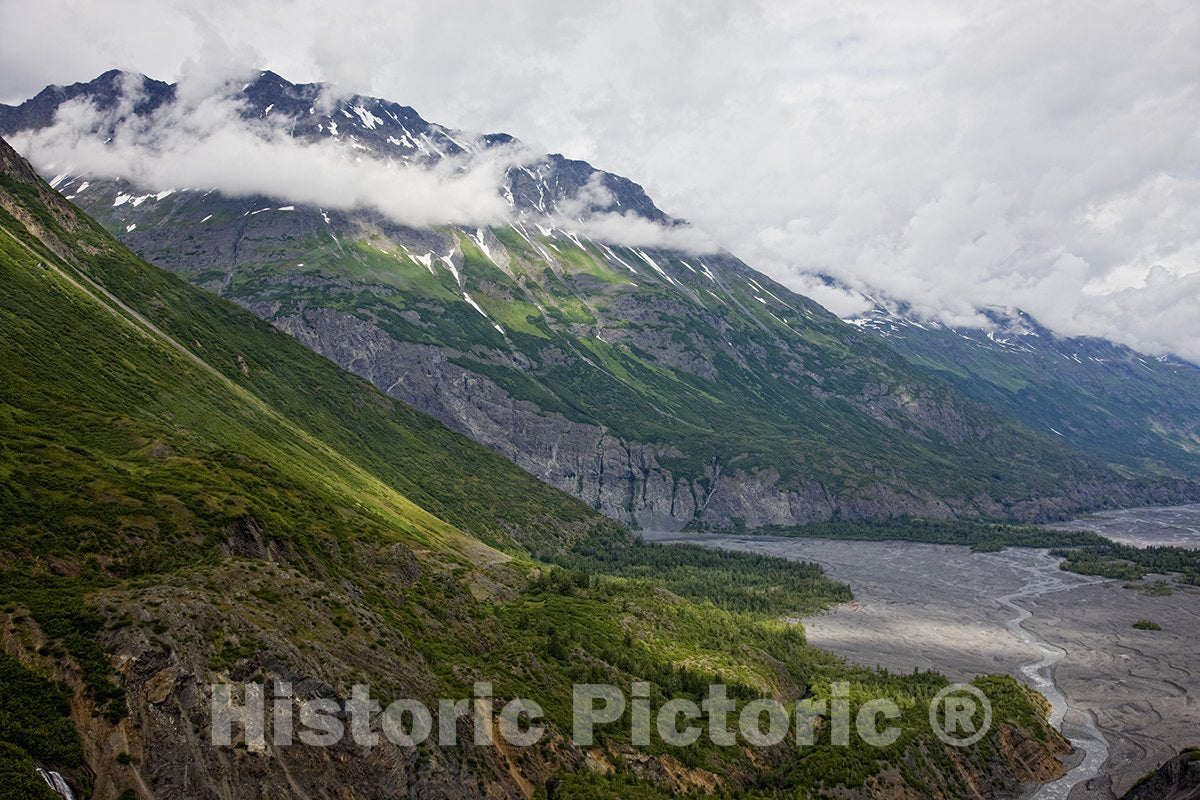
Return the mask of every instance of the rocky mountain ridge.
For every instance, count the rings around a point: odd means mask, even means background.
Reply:
[[[906,305],[875,296],[873,308],[846,321],[879,336],[913,364],[954,384],[962,392],[1000,409],[1033,428],[1044,430],[1130,474],[1161,474],[1192,478],[1200,473],[1200,366],[1170,355],[1151,356],[1100,338],[1059,336],[1020,308],[979,308],[983,327],[950,327],[916,316]]]
[[[1047,431],[1027,428],[911,365],[889,348],[725,253],[694,254],[664,246],[621,245],[587,233],[586,220],[615,213],[670,232],[683,225],[657,209],[637,184],[560,156],[546,156],[509,167],[498,190],[513,214],[508,224],[412,228],[370,210],[340,210],[288,202],[286,198],[164,186],[136,186],[123,179],[70,173],[70,165],[43,165],[52,184],[147,259],[244,306],[395,397],[496,449],[528,471],[618,520],[650,529],[801,524],[830,518],[883,519],[900,515],[1045,520],[1092,508],[1182,500],[1197,490],[1176,476],[1131,481]],[[241,116],[305,141],[334,140],[353,158],[377,158],[382,163],[428,164],[512,145],[511,136],[467,134],[425,122],[411,108],[358,96],[325,105],[321,86],[292,84],[266,71],[234,93]],[[130,115],[152,121],[172,106],[174,87],[137,76],[107,73],[89,84],[49,88],[20,107],[0,109],[0,130],[30,143],[67,101],[87,101],[110,115],[94,137],[113,135]],[[579,215],[577,229],[560,211]]]

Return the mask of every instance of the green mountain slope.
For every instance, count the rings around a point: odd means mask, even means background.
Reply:
[[[0,631],[0,785],[35,794],[34,763],[61,773],[92,798],[316,796],[524,797],[536,791],[555,797],[664,797],[689,788],[721,788],[748,798],[812,793],[863,796],[867,787],[935,787],[946,797],[971,797],[978,787],[1005,791],[1054,774],[1063,741],[1046,726],[1040,701],[1008,679],[980,679],[997,710],[990,736],[965,751],[945,747],[930,734],[922,704],[947,682],[935,674],[901,677],[847,665],[806,645],[800,628],[777,618],[849,596],[806,564],[637,544],[616,524],[332,365],[251,315],[137,259],[49,188],[0,140]],[[530,697],[543,704],[551,731],[542,744],[523,750],[432,746],[219,748],[208,744],[210,683],[290,681],[299,697],[347,697],[352,683],[368,683],[378,699],[467,697],[476,680],[492,681],[497,698]],[[905,708],[903,737],[887,748],[782,745],[759,753],[711,745],[631,747],[627,730],[614,727],[590,753],[568,741],[571,683],[650,681],[655,704],[670,696],[693,697],[719,677],[737,698],[827,696],[835,679],[853,682],[856,699],[891,696]],[[531,550],[547,559],[592,565],[594,574],[557,569],[531,559]]]
[[[1035,429],[1046,430],[1130,475],[1171,475],[1194,478],[1200,474],[1200,366],[1172,357],[1150,357],[1121,345],[1090,337],[1059,337],[1020,309],[982,309],[988,329],[953,329],[934,323],[919,324],[881,305],[852,322],[882,337],[914,365],[954,384],[963,392],[1005,412]]]

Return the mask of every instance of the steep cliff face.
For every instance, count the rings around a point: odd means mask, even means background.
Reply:
[[[548,483],[579,498],[611,517],[650,529],[674,529],[693,519],[696,509],[691,486],[682,483],[659,464],[656,447],[622,441],[599,426],[573,421],[558,413],[545,413],[530,401],[515,398],[494,381],[455,363],[466,354],[434,345],[397,342],[371,322],[325,308],[273,319],[275,325],[316,351],[385,389],[387,393],[444,421],[454,429],[494,449]]]
[[[899,515],[933,518],[960,516],[1044,521],[1061,519],[1081,510],[1147,503],[1171,504],[1194,496],[1194,488],[1186,481],[1161,481],[1139,486],[1116,478],[1063,485],[1059,491],[1009,504],[983,494],[968,498],[947,498],[912,490],[900,491],[882,481],[848,496],[836,496],[816,480],[794,479],[785,484],[774,467],[746,471],[726,467],[717,456],[698,477],[678,476],[664,465],[685,455],[674,444],[653,445],[622,439],[603,427],[573,420],[514,396],[493,380],[461,365],[469,354],[434,345],[395,341],[373,322],[327,308],[274,317],[273,323],[315,351],[372,382],[392,396],[441,419],[456,430],[500,452],[523,469],[611,517],[646,530],[674,530],[701,520],[712,527],[792,525],[838,518],[881,519]]]
[[[636,183],[551,154],[508,168],[498,186],[511,221],[487,226],[405,227],[373,211],[338,211],[269,196],[234,196],[206,190],[143,186],[101,175],[54,174],[54,184],[142,256],[251,310],[391,395],[420,408],[613,518],[646,528],[788,525],[839,517],[882,520],[900,514],[1050,520],[1085,509],[1198,495],[1196,487],[1167,480],[1133,485],[1051,433],[1024,427],[908,363],[871,334],[862,332],[726,254],[614,244],[586,223],[606,214],[651,227],[665,240],[682,225],[655,207]],[[352,97],[333,109],[317,110],[320,87],[292,84],[265,72],[233,95],[242,118],[262,134],[335,144],[354,157],[412,164],[473,163],[515,143],[508,136],[467,134],[424,121],[411,109],[374,98]],[[0,127],[33,147],[65,102],[94,104],[100,117],[92,136],[121,138],[124,123],[135,120],[142,137],[173,119],[174,87],[139,77],[108,73],[92,83],[49,89],[20,107],[0,109]]]

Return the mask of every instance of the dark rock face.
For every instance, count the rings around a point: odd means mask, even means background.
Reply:
[[[388,394],[440,419],[450,427],[504,454],[518,465],[552,485],[578,497],[609,516],[650,529],[678,529],[695,516],[696,502],[691,485],[675,478],[657,463],[658,448],[615,438],[599,426],[571,421],[560,414],[544,413],[534,403],[514,398],[492,381],[452,362],[460,354],[446,348],[394,341],[375,325],[350,315],[321,309],[275,319],[275,324],[307,346],[385,389]]]
[[[701,517],[707,525],[720,528],[740,524],[751,527],[804,524],[838,516],[854,519],[884,519],[899,515],[939,518],[961,515],[1010,518],[1039,522],[1061,519],[1082,509],[1133,504],[1146,500],[1167,503],[1188,498],[1192,489],[1186,482],[1154,488],[1133,488],[1116,479],[1105,483],[1067,487],[1062,495],[1044,497],[1004,506],[986,497],[957,502],[900,491],[879,483],[855,497],[836,497],[815,481],[784,487],[776,470],[732,471],[718,462],[706,469],[702,480],[677,476],[660,461],[675,454],[668,448],[623,440],[599,426],[572,421],[560,414],[546,413],[531,402],[514,398],[494,382],[454,362],[462,353],[436,346],[397,342],[375,325],[354,316],[321,308],[275,319],[273,323],[315,351],[359,374],[391,395],[445,422],[448,426],[504,454],[516,464],[550,484],[580,498],[608,516],[648,530],[675,530]],[[964,435],[962,420],[942,408],[931,412],[954,436]]]
[[[132,108],[135,114],[149,114],[174,97],[174,87],[168,84],[117,70],[109,70],[90,82],[81,82],[66,86],[48,86],[37,95],[19,106],[0,105],[0,135],[8,136],[18,131],[45,127],[51,124],[58,109],[63,103],[79,99],[90,101],[101,107],[111,106],[119,101],[126,88],[135,77],[140,78],[138,86],[145,96]]]
[[[229,524],[226,528],[227,538],[222,548],[227,555],[262,560],[273,560],[272,548],[264,532],[258,522],[253,517],[245,516]]]
[[[1124,796],[1124,800],[1200,800],[1200,750],[1190,750],[1180,754],[1149,775]]]

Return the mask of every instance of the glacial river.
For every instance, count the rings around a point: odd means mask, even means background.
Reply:
[[[1190,666],[1200,662],[1200,592],[1181,587],[1165,598],[1124,588],[1124,584],[1061,572],[1058,560],[1042,550],[1014,549],[982,555],[961,547],[896,542],[865,542],[650,533],[648,539],[691,542],[820,563],[831,577],[850,584],[856,600],[805,620],[809,641],[857,662],[899,670],[936,669],[958,681],[983,673],[1008,672],[1042,693],[1052,705],[1051,721],[1075,747],[1066,776],[1037,788],[1029,800],[1077,800],[1118,796],[1139,776],[1192,743],[1200,726],[1200,676]],[[1060,526],[1092,530],[1119,541],[1140,546],[1163,544],[1200,548],[1200,505],[1107,512]],[[1163,633],[1153,634],[1132,629],[1131,622],[1142,617],[1163,621]]]
[[[1058,560],[1048,556],[1034,564],[1023,564],[1018,568],[1028,576],[1026,584],[1018,590],[997,598],[998,602],[1017,614],[1006,623],[1009,631],[1019,639],[1036,647],[1041,652],[1041,659],[1020,665],[1020,672],[1027,682],[1042,694],[1051,704],[1050,723],[1067,737],[1081,758],[1063,777],[1041,786],[1030,796],[1029,800],[1066,800],[1075,786],[1098,776],[1109,755],[1108,743],[1090,711],[1073,709],[1055,678],[1055,666],[1067,656],[1065,648],[1050,643],[1024,626],[1033,613],[1020,603],[1055,593],[1071,590],[1083,585],[1102,582],[1097,579],[1066,578],[1058,566]],[[1011,556],[1001,553],[987,556],[999,560],[1011,560]],[[1073,716],[1073,725],[1065,725],[1068,713]]]

